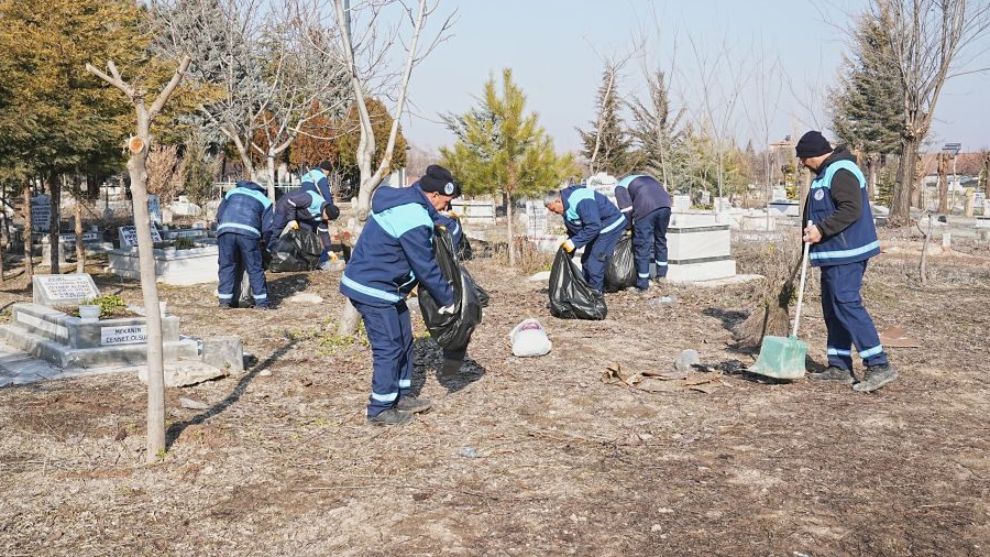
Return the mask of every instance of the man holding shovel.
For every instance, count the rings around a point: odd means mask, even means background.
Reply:
[[[867,369],[863,380],[852,387],[859,392],[873,392],[897,378],[897,373],[889,363],[873,322],[862,302],[860,291],[868,259],[880,253],[864,175],[855,163],[855,159],[843,146],[835,150],[819,131],[809,131],[801,137],[796,147],[796,154],[802,164],[817,174],[811,185],[802,222],[812,222],[804,231],[803,240],[810,244],[810,262],[821,269],[821,296],[824,316],[828,333],[827,342],[828,368],[823,372],[809,375],[813,379],[853,383],[852,366],[852,348],[854,344]]]

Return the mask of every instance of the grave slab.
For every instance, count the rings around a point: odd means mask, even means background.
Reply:
[[[167,284],[181,286],[209,283],[216,283],[218,279],[218,247],[213,244],[204,247],[185,250],[154,249],[156,275],[158,281]],[[121,250],[110,250],[108,253],[111,272],[125,278],[140,279],[139,257],[136,249]]]
[[[49,275],[34,275],[32,279],[33,293],[33,303],[47,306],[56,306],[77,305],[97,297],[100,295],[99,291],[90,275],[85,273],[70,273],[72,274]]]

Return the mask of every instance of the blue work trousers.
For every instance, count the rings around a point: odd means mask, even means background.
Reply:
[[[603,234],[599,234],[595,239],[585,246],[581,260],[583,274],[586,281],[590,286],[599,292],[603,292],[605,274],[609,263],[613,255],[615,247],[624,232],[624,226],[617,226],[615,229]]]
[[[655,210],[644,217],[634,220],[633,243],[634,255],[637,274],[637,288],[645,288],[649,285],[651,255],[656,265],[656,278],[662,278],[667,275],[668,265],[668,256],[666,235],[671,216],[671,210],[668,206]]]
[[[350,300],[362,317],[367,335],[372,348],[373,364],[372,390],[367,408],[367,415],[371,418],[396,405],[400,397],[404,396],[410,392],[414,360],[412,328],[408,307],[404,301],[388,306],[370,305]]]
[[[260,306],[265,306],[269,304],[266,281],[263,268],[260,239],[236,233],[223,233],[218,237],[219,257],[219,276],[218,295],[220,304],[235,307],[237,306],[240,295],[242,277],[246,269],[249,278],[250,286],[255,305]]]
[[[852,348],[855,344],[865,365],[870,366],[887,364],[888,360],[871,317],[864,307],[860,293],[863,277],[867,267],[867,260],[847,264],[821,267],[821,294],[823,313],[827,329],[827,356],[829,366],[847,370],[852,370]]]

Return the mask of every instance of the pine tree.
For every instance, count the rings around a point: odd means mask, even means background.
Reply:
[[[878,21],[863,17],[855,34],[856,51],[851,58],[847,56],[845,61],[846,71],[839,89],[833,92],[833,126],[839,138],[852,147],[869,154],[893,154],[899,150],[903,93],[898,76],[898,63],[883,30]]]
[[[618,176],[630,172],[636,164],[632,151],[632,141],[625,129],[619,114],[618,69],[614,64],[608,64],[603,74],[602,84],[598,91],[597,108],[597,119],[590,124],[594,127],[589,131],[578,130],[584,147],[582,154],[588,160],[592,174],[604,171],[614,176]]]
[[[669,87],[664,72],[658,70],[655,75],[649,78],[648,85],[650,95],[648,105],[637,99],[631,104],[634,122],[634,127],[631,133],[638,149],[636,153],[637,170],[642,170],[662,178],[663,182],[669,186],[673,185],[673,171],[671,167],[671,160],[677,153],[676,144],[681,138],[680,122],[684,113],[683,109],[672,115],[670,110]]]
[[[513,201],[522,195],[538,195],[553,189],[565,178],[576,172],[571,155],[558,156],[554,149],[553,142],[538,123],[536,114],[526,114],[525,109],[525,95],[513,81],[511,69],[504,69],[502,76],[502,92],[498,91],[495,79],[491,78],[486,84],[481,106],[471,110],[459,117],[452,117],[447,122],[460,137],[451,148],[440,148],[443,163],[463,185],[464,191],[469,194],[501,193],[507,201],[507,229],[509,244],[510,265],[515,265],[515,253],[512,210]]]
[[[125,100],[105,89],[98,79],[84,71],[85,64],[92,59],[114,59],[121,69],[135,75],[145,75],[152,70],[147,51],[149,40],[142,30],[145,12],[130,0],[0,0],[0,51],[5,61],[0,67],[0,80],[6,88],[0,116],[0,134],[30,174],[45,179],[51,195],[50,243],[55,246],[58,241],[62,180],[66,174],[106,174],[122,168],[121,148],[129,131],[129,108]],[[59,272],[57,250],[52,250],[51,272]]]

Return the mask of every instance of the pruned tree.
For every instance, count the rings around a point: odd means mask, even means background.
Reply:
[[[165,451],[165,434],[164,367],[161,314],[158,295],[146,189],[148,152],[152,142],[151,125],[181,82],[190,64],[190,57],[184,56],[172,77],[148,106],[146,100],[150,95],[141,83],[133,84],[124,80],[113,61],[108,59],[106,66],[109,74],[89,64],[85,69],[120,91],[134,107],[136,122],[135,132],[128,141],[127,146],[130,155],[127,166],[129,172],[138,247],[140,276],[147,328],[148,400],[147,415],[147,461],[152,462]]]
[[[592,175],[603,171],[613,175],[619,175],[629,172],[634,167],[632,148],[632,140],[624,127],[619,111],[621,106],[620,96],[618,91],[620,75],[625,60],[614,61],[610,60],[605,63],[601,84],[598,91],[595,121],[590,122],[594,127],[588,131],[578,130],[583,146],[582,154],[587,159]]]
[[[956,76],[987,69],[972,67],[973,62],[987,51],[979,48],[978,41],[985,37],[990,29],[990,3],[983,1],[951,0],[871,0],[865,16],[875,21],[884,30],[886,42],[896,60],[901,93],[900,161],[889,221],[892,225],[905,225],[910,223],[911,198],[915,183],[915,170],[920,146],[929,132],[939,98],[946,82]]]
[[[421,48],[420,42],[424,30],[431,17],[435,15],[439,4],[428,4],[426,0],[417,0],[415,9],[393,0],[374,0],[363,4],[366,17],[351,8],[349,0],[333,0],[337,27],[343,31],[337,34],[348,70],[348,76],[360,123],[359,138],[355,155],[360,173],[357,222],[351,236],[356,240],[360,233],[361,224],[369,217],[372,193],[381,185],[392,162],[399,131],[399,125],[406,108],[409,83],[413,70],[435,47],[446,39],[453,20],[453,14],[445,18],[431,41],[423,42],[426,46]],[[379,14],[387,7],[399,7],[404,13],[403,21],[411,28],[403,41],[406,52],[404,64],[394,83],[381,68],[388,68],[382,58],[394,41],[379,32]],[[383,88],[394,95],[385,95],[396,100],[395,108],[391,112],[393,120],[383,154],[377,167],[373,166],[377,149],[373,122],[365,99],[373,95],[375,81],[384,82]],[[351,304],[347,303],[339,322],[338,334],[349,335],[357,328],[358,314]],[[355,34],[354,27],[359,27],[360,32]]]
[[[573,158],[568,154],[560,156],[555,152],[552,140],[538,123],[536,114],[526,112],[524,92],[513,82],[511,69],[503,69],[500,92],[494,76],[486,82],[480,106],[456,119],[455,132],[459,137],[452,148],[440,148],[442,161],[464,185],[467,194],[501,193],[506,200],[506,211],[509,265],[515,267],[516,261],[514,234],[513,202],[521,195],[539,195],[557,187],[562,180],[575,172]]]

